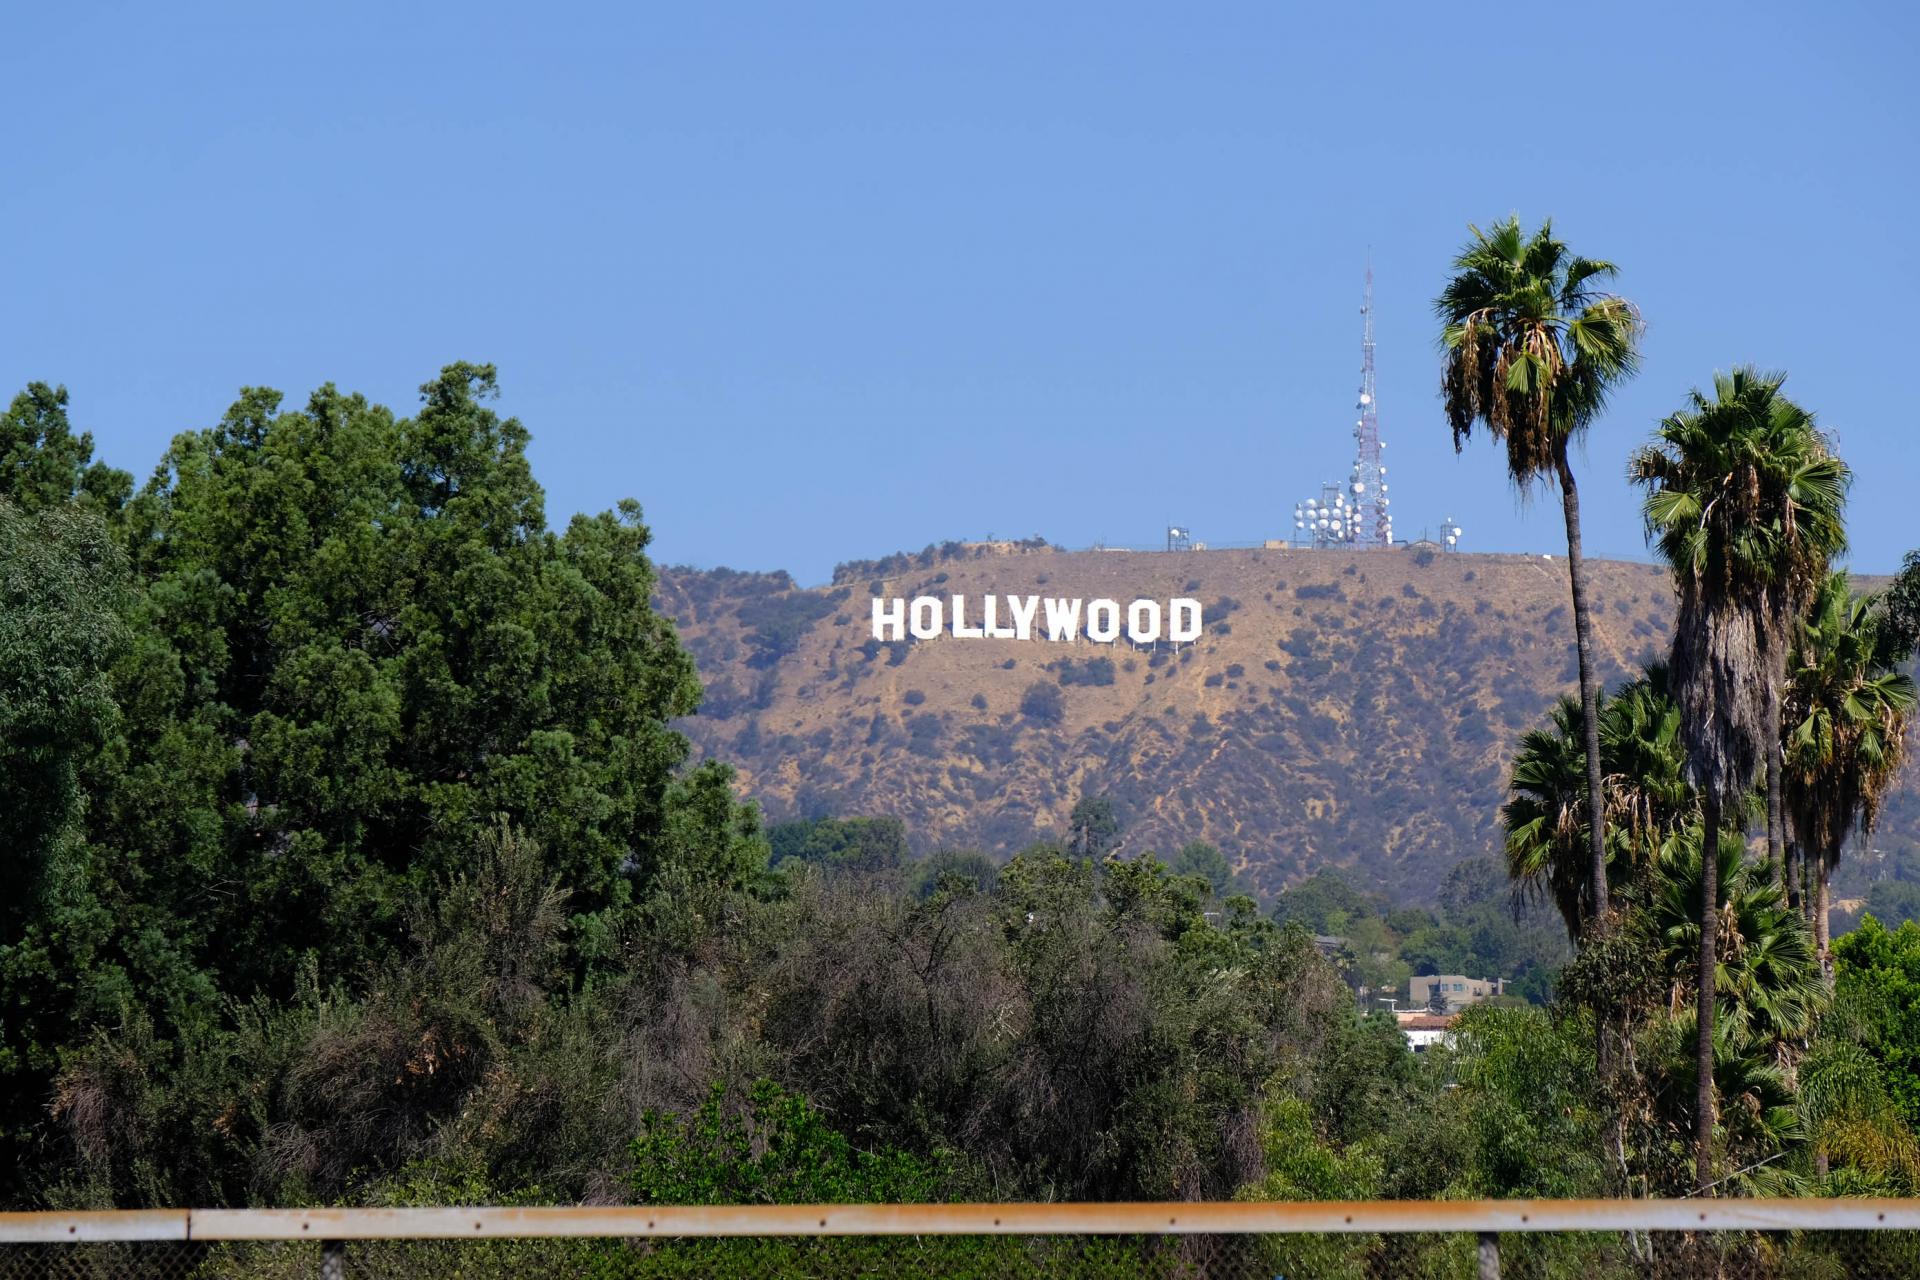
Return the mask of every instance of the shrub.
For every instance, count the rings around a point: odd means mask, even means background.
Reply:
[[[1072,659],[1064,659],[1059,665],[1058,682],[1064,686],[1076,685],[1111,686],[1115,679],[1115,665],[1109,657],[1097,657],[1076,665]]]
[[[1037,681],[1027,687],[1021,699],[1020,710],[1022,715],[1038,724],[1057,724],[1064,718],[1064,699],[1057,685],[1049,682]]]
[[[650,1111],[642,1120],[642,1134],[631,1143],[632,1167],[627,1180],[637,1204],[868,1203],[928,1201],[940,1198],[943,1180],[941,1168],[907,1152],[855,1150],[804,1098],[763,1079],[752,1087],[748,1114],[731,1116],[723,1105],[724,1087],[715,1085],[698,1111],[685,1119]]]

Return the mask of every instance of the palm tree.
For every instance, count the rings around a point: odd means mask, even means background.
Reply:
[[[1509,785],[1510,797],[1502,811],[1508,872],[1518,897],[1552,900],[1573,940],[1581,940],[1592,917],[1594,879],[1590,862],[1583,719],[1579,702],[1563,695],[1549,711],[1547,726],[1523,733],[1516,751]]]
[[[1548,713],[1548,725],[1523,734],[1513,762],[1509,799],[1502,811],[1509,875],[1520,897],[1550,899],[1560,912],[1571,939],[1581,941],[1595,917],[1582,714],[1579,702],[1563,696]],[[1685,780],[1678,728],[1678,710],[1666,692],[1665,668],[1658,665],[1608,698],[1601,709],[1600,732],[1609,892],[1615,898],[1640,875],[1656,849],[1691,816],[1694,801]]]
[[[1712,1089],[1699,1090],[1697,1039],[1691,1064],[1679,1041],[1668,1074],[1671,1085],[1693,1085],[1693,1108],[1715,1091],[1726,1101],[1727,1142],[1742,1160],[1775,1150],[1804,1135],[1792,1087],[1793,1047],[1808,1037],[1828,1001],[1810,932],[1803,917],[1789,905],[1769,863],[1744,862],[1744,841],[1736,832],[1721,832],[1712,868],[1702,868],[1703,826],[1696,822],[1666,841],[1654,862],[1657,889],[1647,915],[1673,992],[1673,1008],[1683,1009],[1685,989],[1699,978],[1693,959],[1698,956],[1703,919],[1714,917],[1716,1017],[1713,1026]],[[1698,1030],[1684,1016],[1675,1019],[1675,1035]],[[1710,879],[1715,910],[1706,911]],[[1678,1097],[1670,1098],[1676,1112],[1685,1106]],[[1781,1188],[1748,1187],[1777,1194]]]
[[[1634,453],[1629,476],[1650,489],[1642,507],[1649,535],[1674,574],[1680,603],[1670,667],[1691,780],[1699,795],[1706,845],[1718,841],[1727,808],[1739,806],[1754,782],[1763,754],[1778,742],[1777,695],[1786,626],[1845,543],[1842,510],[1850,476],[1804,410],[1779,393],[1785,376],[1739,368],[1716,376],[1712,400],[1694,390],[1687,407],[1661,421],[1652,442]],[[1699,954],[1695,1160],[1699,1188],[1711,1184],[1713,1023],[1715,1004],[1715,913],[1703,904]],[[1717,878],[1717,860],[1704,859],[1704,876]],[[1716,888],[1709,882],[1702,903],[1716,902]]]
[[[1599,724],[1600,682],[1594,667],[1589,604],[1581,540],[1578,490],[1568,457],[1570,441],[1584,432],[1604,405],[1609,389],[1635,371],[1641,320],[1632,303],[1594,287],[1618,271],[1612,263],[1575,256],[1552,233],[1550,220],[1529,236],[1514,215],[1485,231],[1470,226],[1471,238],[1453,262],[1455,274],[1434,303],[1447,353],[1442,393],[1457,452],[1479,421],[1505,446],[1510,479],[1524,491],[1537,482],[1558,484],[1564,513],[1579,674],[1587,812],[1604,813]],[[1604,817],[1587,825],[1588,879],[1594,890],[1588,908],[1597,921],[1609,911]]]
[[[1667,665],[1657,662],[1611,697],[1602,715],[1601,739],[1606,778],[1608,830],[1616,852],[1624,850],[1636,872],[1651,862],[1656,851],[1695,817],[1697,802],[1687,778],[1679,709],[1670,692]]]
[[[1772,876],[1770,866],[1743,861],[1744,841],[1732,832],[1722,832],[1714,878],[1718,900],[1717,910],[1715,988],[1721,1028],[1740,1042],[1758,1042],[1783,1063],[1788,1045],[1808,1037],[1827,996],[1818,971],[1814,940],[1805,920],[1787,904],[1783,886]],[[1704,896],[1700,855],[1702,827],[1694,824],[1666,843],[1656,859],[1658,889],[1650,909],[1650,921],[1661,942],[1663,963],[1677,997],[1697,974],[1690,960],[1698,954]]]
[[[1830,977],[1829,883],[1848,837],[1855,828],[1870,831],[1882,798],[1902,763],[1904,733],[1916,703],[1915,681],[1897,669],[1909,654],[1898,627],[1889,623],[1876,597],[1852,595],[1847,574],[1835,571],[1821,583],[1809,614],[1799,625],[1788,682],[1784,731],[1786,796],[1798,847],[1811,857],[1816,886],[1811,911],[1822,971]]]

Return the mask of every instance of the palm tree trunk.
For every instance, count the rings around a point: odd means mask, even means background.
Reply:
[[[1592,656],[1592,629],[1582,544],[1578,489],[1567,455],[1567,440],[1563,436],[1556,445],[1555,457],[1566,525],[1568,570],[1573,613],[1583,725],[1583,746],[1586,766],[1590,848],[1591,915],[1586,936],[1590,941],[1601,933],[1610,908],[1605,841],[1605,813],[1599,731],[1600,688]],[[1595,1021],[1596,1072],[1601,1080],[1610,1084],[1614,1068],[1613,1037],[1608,1017],[1602,1012]]]
[[[1785,870],[1784,887],[1789,908],[1805,916],[1804,894],[1801,882],[1802,872],[1802,854],[1797,841],[1788,840],[1785,849]]]
[[[1830,945],[1830,864],[1825,857],[1817,858],[1815,868],[1816,882],[1814,916],[1816,943],[1821,971],[1828,984],[1832,983],[1833,973]]]
[[[1784,883],[1786,875],[1782,789],[1783,754],[1780,733],[1779,679],[1769,647],[1762,657],[1766,664],[1766,720],[1768,727],[1766,751],[1766,810],[1768,855],[1777,883]]]
[[[1799,851],[1800,862],[1799,875],[1802,915],[1810,929],[1815,927],[1814,915],[1817,897],[1814,885],[1814,859],[1803,845]]]
[[[1609,908],[1605,842],[1605,817],[1599,732],[1600,689],[1592,654],[1592,630],[1582,545],[1578,490],[1567,456],[1567,442],[1564,437],[1556,444],[1556,461],[1566,527],[1569,577],[1572,599],[1583,722],[1584,751],[1586,757],[1592,888],[1592,921],[1597,925],[1606,918]]]
[[[1697,1017],[1697,1071],[1695,1143],[1696,1189],[1704,1193],[1712,1184],[1712,1154],[1714,1119],[1713,1033],[1716,1004],[1716,978],[1718,899],[1718,847],[1722,806],[1719,798],[1709,792],[1702,796],[1702,892]]]

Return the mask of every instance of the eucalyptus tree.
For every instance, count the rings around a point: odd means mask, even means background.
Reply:
[[[1785,794],[1798,848],[1810,859],[1815,885],[1810,910],[1823,972],[1830,976],[1829,884],[1849,835],[1871,829],[1881,801],[1902,763],[1904,734],[1916,703],[1915,681],[1899,668],[1911,649],[1876,597],[1854,595],[1845,572],[1834,572],[1821,583],[1808,616],[1799,625],[1785,694]]]
[[[1578,662],[1588,813],[1602,812],[1603,779],[1598,731],[1601,684],[1593,659],[1592,626],[1582,547],[1578,490],[1568,450],[1603,408],[1610,389],[1636,371],[1641,320],[1629,301],[1595,287],[1618,272],[1613,263],[1574,255],[1552,233],[1550,220],[1529,235],[1513,215],[1486,231],[1470,226],[1471,238],[1453,262],[1454,274],[1434,303],[1446,355],[1443,398],[1457,451],[1479,422],[1505,447],[1510,480],[1523,491],[1540,482],[1558,486],[1564,514]],[[1608,912],[1605,817],[1587,824],[1588,877],[1594,891],[1589,908],[1596,920]]]
[[[1669,665],[1691,780],[1699,794],[1705,845],[1715,846],[1728,808],[1738,809],[1753,786],[1764,753],[1779,742],[1777,687],[1784,654],[1785,609],[1806,597],[1845,542],[1842,514],[1850,473],[1816,428],[1811,415],[1780,393],[1785,376],[1742,367],[1715,377],[1713,397],[1694,390],[1686,407],[1662,420],[1651,442],[1635,452],[1628,474],[1648,489],[1643,506],[1648,535],[1673,572],[1680,604]],[[1717,863],[1704,859],[1699,948],[1695,1161],[1698,1186],[1711,1183],[1713,1117],[1712,1076],[1716,967]]]

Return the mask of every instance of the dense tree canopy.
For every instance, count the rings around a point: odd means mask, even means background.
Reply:
[[[1717,921],[1712,1079],[1723,1101],[1717,1156],[1739,1189],[1910,1192],[1920,1181],[1911,1084],[1914,925],[1890,934],[1871,922],[1841,945],[1836,988],[1819,981],[1807,925],[1729,825],[1709,860],[1675,704],[1658,669],[1616,691],[1600,711],[1615,927],[1590,935],[1582,713],[1571,699],[1518,745],[1508,817],[1515,859],[1463,858],[1422,905],[1396,904],[1326,870],[1260,904],[1217,847],[1189,840],[1166,859],[1128,844],[1133,810],[1084,790],[1060,845],[1037,842],[1004,864],[962,849],[921,857],[898,819],[818,811],[766,833],[724,763],[694,761],[673,722],[694,712],[701,688],[671,624],[656,611],[647,531],[634,504],[549,529],[520,424],[493,411],[493,369],[457,363],[426,384],[410,418],[328,385],[291,410],[276,392],[248,388],[215,426],[180,434],[138,491],[67,424],[65,394],[36,384],[9,409],[0,447],[0,847],[11,891],[0,907],[0,1187],[9,1207],[480,1200],[1013,1199],[1580,1195],[1682,1188],[1697,1095],[1686,1008],[1703,919]],[[1514,997],[1463,1010],[1448,1042],[1416,1056],[1384,1001],[1434,971],[1511,978]],[[1356,1236],[1327,1244],[1247,1243],[1275,1273],[1351,1274],[1405,1262],[1410,1243]],[[758,653],[811,622],[786,581],[768,579]],[[1603,1078],[1594,1029],[1606,1019],[1633,1061],[1629,1087]]]
[[[477,840],[501,820],[538,846],[566,890],[568,966],[581,975],[609,962],[650,878],[675,857],[709,871],[728,862],[712,840],[737,820],[701,811],[703,793],[733,806],[723,779],[674,781],[687,749],[668,721],[693,711],[699,694],[691,662],[650,603],[654,580],[637,505],[549,529],[525,456],[526,430],[486,407],[496,384],[490,366],[452,365],[423,387],[420,413],[409,419],[327,386],[289,412],[276,392],[248,388],[214,427],[181,434],[136,495],[66,426],[66,395],[36,384],[14,402],[0,432],[0,572],[7,598],[0,648],[0,713],[6,721],[8,845],[33,891],[13,901],[6,960],[46,1037],[62,1043],[142,1009],[163,1037],[222,1024],[221,999],[290,998],[300,982],[362,979],[404,940],[411,903],[470,869]],[[48,1043],[8,1044],[14,1134],[34,1129],[53,1059]]]

